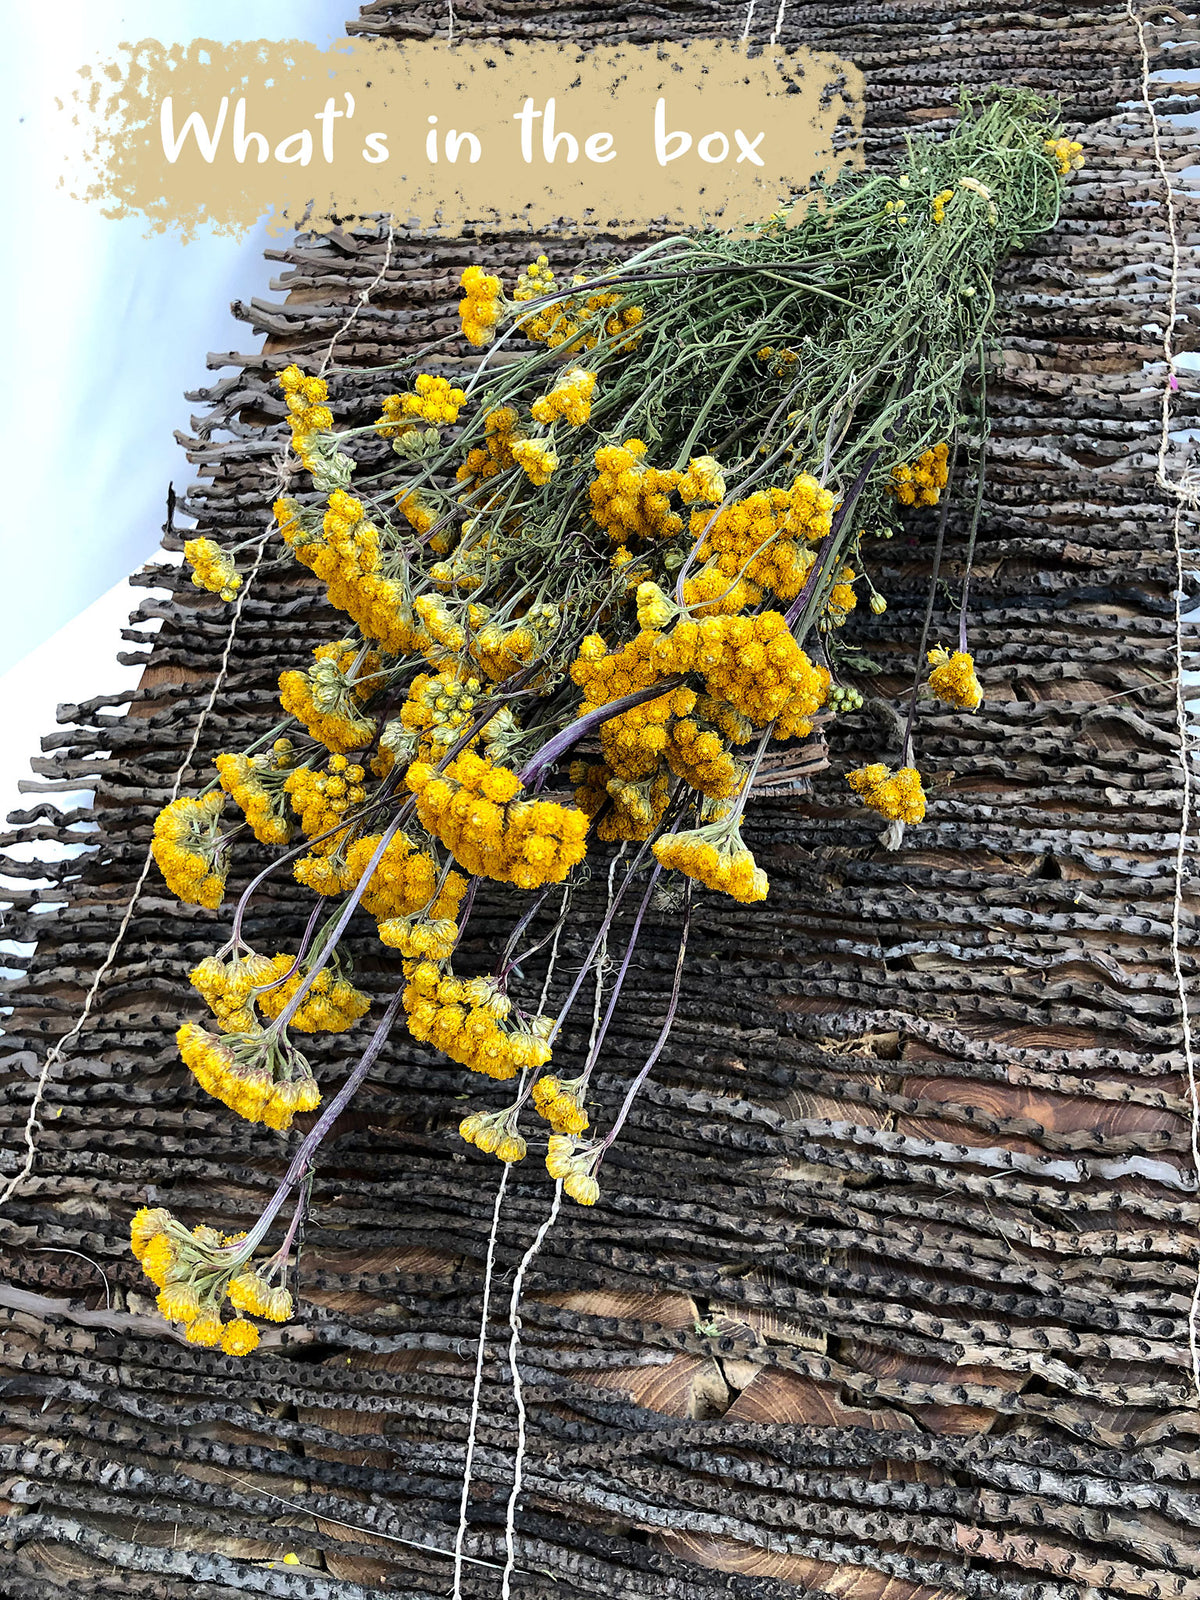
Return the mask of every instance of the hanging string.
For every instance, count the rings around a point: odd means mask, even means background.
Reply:
[[[23,1132],[25,1155],[21,1166],[0,1191],[0,1208],[31,1175],[36,1160],[38,1120],[53,1069],[62,1061],[68,1049],[77,1042],[90,1019],[97,997],[117,958],[135,914],[153,862],[149,847],[116,931],[94,975],[75,1023],[47,1052],[38,1076]],[[194,725],[186,753],[174,775],[168,803],[178,799],[186,775],[198,749],[203,732],[228,675],[229,666],[247,598],[258,574],[273,526],[273,521],[259,538],[253,561],[232,605],[224,645],[211,689]],[[346,333],[388,271],[394,242],[394,218],[388,217],[384,265],[330,339],[319,370],[322,375],[329,366],[338,340]],[[273,500],[285,490],[294,469],[290,445],[275,460],[267,499]]]
[[[517,1416],[517,1433],[513,1482],[506,1509],[505,1538],[505,1561],[502,1578],[502,1600],[511,1600],[511,1578],[515,1569],[516,1551],[515,1517],[523,1480],[523,1468],[527,1444],[527,1423],[522,1382],[519,1369],[520,1299],[527,1270],[541,1249],[545,1239],[558,1217],[563,1193],[563,1180],[556,1181],[554,1197],[550,1210],[522,1259],[513,1283],[509,1305],[509,1330],[508,1361]]]
[[[560,1211],[564,1184],[561,1179],[556,1181],[554,1197],[550,1210],[518,1267],[509,1302],[509,1338],[508,1361],[518,1421],[513,1483],[506,1512],[506,1556],[502,1585],[502,1600],[509,1600],[511,1576],[515,1568],[515,1515],[522,1481],[527,1442],[526,1413],[519,1370],[520,1298],[526,1272],[541,1248]],[[596,976],[592,1023],[587,1053],[589,1059],[600,1029],[604,971],[607,954],[607,927],[596,956]],[[608,873],[606,913],[613,906],[615,870],[627,851],[623,842],[611,860]],[[551,951],[551,961],[543,989],[541,1006],[545,1004],[557,954],[561,920]]]
[[[1144,25],[1131,0],[1127,0],[1127,15],[1136,30],[1141,58],[1141,92],[1150,127],[1154,163],[1163,186],[1170,257],[1170,265],[1162,347],[1165,371],[1161,403],[1156,483],[1175,498],[1172,537],[1175,572],[1174,650],[1175,662],[1175,715],[1182,788],[1177,846],[1175,854],[1170,946],[1173,974],[1178,999],[1191,1114],[1190,1144],[1196,1187],[1200,1191],[1200,1100],[1187,986],[1182,962],[1181,941],[1185,873],[1193,806],[1188,715],[1184,684],[1183,604],[1185,571],[1182,540],[1183,507],[1200,505],[1195,476],[1186,470],[1176,480],[1168,472],[1173,397],[1178,388],[1173,332],[1178,313],[1180,253],[1173,183],[1163,153],[1151,79],[1151,64]],[[1193,1388],[1200,1402],[1200,1255],[1188,1315],[1188,1342]]]
[[[460,1500],[459,1519],[454,1548],[453,1600],[462,1600],[464,1545],[468,1523],[468,1506],[480,1406],[492,1283],[494,1274],[495,1253],[503,1200],[510,1170],[509,1163],[503,1163],[495,1200],[487,1248],[475,1370]]]

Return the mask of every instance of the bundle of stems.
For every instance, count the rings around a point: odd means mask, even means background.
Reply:
[[[581,1204],[597,1201],[599,1168],[667,1041],[680,998],[692,911],[703,891],[757,902],[770,886],[740,835],[743,814],[769,745],[797,748],[792,770],[820,764],[806,745],[818,725],[863,703],[844,675],[844,630],[862,595],[876,614],[887,606],[866,572],[873,540],[890,537],[909,509],[939,505],[939,553],[964,404],[976,407],[971,431],[985,435],[983,384],[998,262],[1055,222],[1066,176],[1083,161],[1044,102],[1021,91],[964,104],[953,134],[911,142],[894,171],[843,176],[737,235],[706,230],[662,240],[611,268],[561,277],[543,255],[508,290],[480,264],[462,274],[462,337],[478,356],[431,344],[405,371],[369,426],[338,429],[325,381],[289,366],[280,376],[294,448],[313,486],[274,508],[287,553],[318,575],[347,626],[280,679],[281,715],[248,750],[222,753],[211,788],[171,804],[156,823],[154,856],[180,898],[216,909],[239,834],[283,849],[241,895],[226,944],[191,974],[215,1021],[180,1026],[180,1052],[205,1089],[240,1115],[282,1131],[323,1102],[295,1033],[351,1030],[370,1007],[353,980],[352,944],[369,924],[396,961],[398,988],[362,1057],[302,1140],[267,1210],[247,1235],[231,1239],[153,1207],[134,1217],[132,1243],[164,1310],[195,1341],[242,1354],[259,1339],[253,1316],[289,1317],[288,1277],[315,1153],[403,1015],[414,1038],[516,1090],[504,1106],[466,1115],[460,1135],[505,1162],[521,1161],[541,1128],[548,1171]],[[678,917],[677,961],[661,1030],[605,1131],[593,1129],[590,1090],[647,917]],[[256,952],[243,935],[246,907],[270,873],[290,870],[316,899],[296,952]],[[910,749],[915,683],[897,768],[881,760],[847,774],[851,789],[896,829],[923,819],[926,796]],[[513,899],[513,931],[486,973],[457,971],[454,962],[481,880]],[[917,650],[919,688],[970,712],[982,697],[967,644],[965,583],[958,649]],[[581,876],[610,885],[586,954],[563,981],[553,963]],[[199,538],[187,546],[196,584],[232,599],[241,584],[236,551]],[[582,995],[595,994],[596,1022],[583,1057],[566,1066],[562,1033]],[[293,1213],[281,1245],[256,1266],[255,1254],[288,1203]],[[614,973],[601,1009],[600,969]]]

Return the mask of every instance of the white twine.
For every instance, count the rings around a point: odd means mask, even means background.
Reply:
[[[509,1600],[511,1589],[511,1575],[515,1569],[515,1518],[518,1498],[523,1479],[523,1466],[527,1447],[526,1414],[518,1363],[520,1330],[519,1303],[525,1275],[559,1214],[563,1191],[563,1181],[558,1179],[551,1209],[522,1260],[515,1278],[509,1304],[509,1341],[508,1360],[518,1421],[513,1483],[507,1506],[505,1541],[506,1558],[502,1582],[502,1600]],[[607,954],[607,929],[597,952],[592,1025],[586,1058],[590,1059],[600,1025],[604,967]],[[613,903],[615,870],[627,850],[623,842],[611,861],[608,874],[606,916]],[[549,989],[558,942],[556,933],[542,998],[543,1006]]]
[[[769,47],[773,47],[777,44],[784,22],[788,0],[780,0],[774,26],[769,41]],[[741,42],[745,43],[749,40],[751,28],[756,6],[756,0],[749,0],[743,28],[741,35]]]
[[[76,1023],[47,1052],[37,1081],[24,1129],[25,1157],[21,1168],[0,1191],[0,1207],[4,1206],[31,1174],[36,1157],[37,1141],[35,1131],[51,1073],[69,1047],[77,1041],[90,1018],[98,994],[119,953],[136,910],[154,858],[149,848],[116,932],[92,980]],[[232,606],[226,639],[212,688],[196,722],[185,757],[174,775],[169,802],[176,801],[206,725],[227,676],[230,659],[246,600],[263,559],[270,529],[260,539],[253,562]],[[333,334],[318,372],[323,374],[330,363],[336,343],[351,325],[389,269],[394,237],[394,219],[389,216],[384,263],[376,277],[358,299],[347,318]],[[285,487],[291,471],[289,449],[281,456],[270,496],[273,500]]]
[[[539,1014],[545,1010],[556,966],[560,940],[565,922],[565,915],[571,892],[569,887],[564,887],[563,895],[560,904],[557,924],[550,950],[547,969],[539,1001],[538,1010]]]
[[[1143,24],[1131,0],[1127,0],[1127,14],[1137,33],[1142,65],[1141,81],[1142,97],[1150,125],[1154,163],[1163,185],[1170,256],[1170,274],[1162,345],[1165,368],[1155,482],[1176,498],[1172,532],[1176,574],[1174,629],[1176,726],[1182,783],[1182,796],[1175,864],[1170,946],[1173,972],[1178,997],[1191,1112],[1190,1142],[1195,1180],[1200,1188],[1200,1099],[1186,980],[1181,957],[1181,930],[1186,852],[1192,817],[1192,778],[1189,753],[1188,717],[1184,686],[1184,655],[1183,634],[1184,564],[1181,529],[1184,505],[1200,506],[1200,493],[1186,472],[1174,480],[1166,469],[1170,443],[1172,397],[1177,387],[1173,335],[1178,312],[1180,254],[1172,178],[1163,156],[1159,122],[1153,100],[1150,59]],[[1200,1402],[1200,1342],[1197,1325],[1200,1314],[1200,1260],[1188,1312],[1188,1343],[1194,1392]]]
[[[502,1600],[511,1600],[511,1576],[515,1570],[516,1550],[515,1518],[518,1500],[523,1481],[523,1465],[526,1453],[526,1411],[519,1369],[519,1337],[520,1329],[519,1304],[525,1276],[530,1264],[539,1252],[547,1235],[557,1219],[562,1201],[563,1183],[560,1178],[556,1183],[552,1206],[521,1262],[515,1277],[509,1303],[509,1338],[508,1360],[517,1415],[517,1440],[514,1458],[514,1477],[506,1511],[505,1540],[505,1561],[502,1578]]]
[[[494,1274],[495,1250],[503,1202],[510,1166],[505,1162],[497,1192],[486,1256],[481,1317],[472,1400],[460,1501],[459,1521],[454,1550],[455,1562],[453,1600],[461,1600],[463,1549],[468,1523],[469,1497],[482,1383],[491,1292]],[[544,1008],[553,977],[565,911],[570,892],[565,886],[539,1005],[539,1012]],[[524,1409],[518,1381],[513,1388],[519,1416],[517,1477],[524,1448]],[[509,1325],[511,1330],[525,1268],[532,1257],[533,1250],[524,1258],[514,1286],[514,1298],[510,1303]],[[562,1187],[558,1182],[554,1206],[535,1243],[536,1248],[556,1216]],[[513,1569],[511,1540],[507,1548],[505,1572],[506,1595],[509,1575]],[[597,985],[599,990],[604,945],[602,945],[597,968]],[[609,896],[612,892],[612,871],[610,867]],[[513,1360],[510,1341],[510,1365]]]
[[[76,1024],[48,1050],[39,1075],[24,1130],[26,1153],[21,1169],[8,1181],[0,1195],[0,1208],[5,1205],[16,1190],[32,1173],[37,1144],[35,1130],[51,1072],[62,1059],[67,1049],[77,1040],[90,1017],[95,1000],[104,981],[114,964],[135,912],[153,860],[148,850],[117,930],[91,983]],[[201,734],[224,681],[245,598],[263,557],[265,541],[257,550],[253,564],[237,595],[219,668],[212,690],[198,719],[185,757],[175,775],[170,795],[171,803],[178,798],[183,779],[197,748]]]
[[[462,1600],[464,1545],[468,1522],[468,1506],[480,1406],[491,1290],[494,1272],[495,1252],[503,1200],[510,1169],[509,1163],[504,1162],[497,1190],[487,1248],[481,1312],[473,1388],[459,1510],[459,1519],[454,1548],[453,1600]]]
[[[369,285],[363,290],[345,320],[335,331],[331,337],[317,375],[323,377],[331,361],[335,346],[369,302],[372,294],[385,277],[389,268],[394,244],[395,224],[394,216],[388,215],[384,259],[379,271]]]

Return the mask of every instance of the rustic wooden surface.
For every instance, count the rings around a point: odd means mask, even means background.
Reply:
[[[1154,481],[1168,248],[1131,20],[1112,2],[1009,11],[950,0],[899,0],[884,7],[790,4],[780,38],[839,50],[867,74],[869,156],[884,160],[906,128],[941,126],[958,83],[1022,82],[1059,93],[1089,156],[1058,231],[1005,271],[990,477],[978,556],[973,633],[987,698],[977,717],[922,710],[916,737],[934,795],[927,822],[888,854],[835,773],[886,738],[887,720],[848,719],[811,797],[761,801],[750,834],[774,885],[768,906],[751,911],[704,897],[675,1038],[606,1169],[602,1205],[565,1211],[528,1277],[522,1350],[531,1429],[515,1594],[770,1600],[804,1588],[845,1600],[1076,1600],[1200,1596],[1196,1434],[1185,1321],[1199,1263],[1197,1205],[1170,938],[1181,772],[1174,722],[1172,510]],[[446,1596],[455,1528],[486,1239],[498,1170],[455,1137],[462,1095],[503,1094],[397,1038],[327,1148],[316,1185],[298,1322],[242,1364],[184,1345],[157,1321],[125,1242],[129,1214],[148,1194],[190,1217],[237,1225],[254,1214],[283,1164],[285,1144],[205,1098],[175,1058],[173,1027],[195,1009],[185,970],[224,937],[225,918],[175,905],[152,875],[92,1022],[51,1081],[32,1176],[2,1215],[1,1594],[17,1599]],[[37,1063],[72,1021],[120,916],[225,643],[226,612],[166,569],[172,600],[144,604],[127,636],[148,669],[127,715],[104,696],[65,710],[8,840],[87,838],[97,849],[52,868],[4,867],[32,880],[7,934],[37,941],[0,1065],[6,1172],[16,1171]],[[273,373],[319,353],[383,261],[380,241],[336,235],[274,252],[284,299],[236,308],[265,350],[213,356],[187,450],[201,474],[186,503],[213,538],[240,538],[263,527],[265,478],[283,433]],[[435,242],[401,232],[386,279],[337,349],[340,362],[367,370],[452,327],[456,275],[479,254],[510,272],[532,252],[521,239]],[[195,769],[257,730],[277,673],[336,627],[305,575],[284,564],[259,573]],[[508,1185],[467,1552],[499,1561],[515,1429],[503,1316],[513,1269],[548,1210],[550,1186],[533,1160]],[[640,8],[458,0],[458,37],[566,37],[581,43],[738,35],[745,8],[681,0]],[[888,614],[856,624],[895,693],[907,672],[928,547],[896,539],[878,558]],[[674,952],[667,919],[652,928],[599,1090],[610,1106],[657,1027]],[[1196,110],[1200,79],[1194,15],[1148,8],[1161,116]],[[443,31],[444,10],[405,0],[375,0],[350,30],[402,39]],[[305,895],[286,881],[255,903],[248,932],[261,948],[295,938]],[[1182,345],[1195,347],[1200,205],[1180,195]],[[388,381],[367,371],[333,383],[337,413],[367,418]],[[1184,971],[1195,975],[1196,859],[1189,857],[1181,922]],[[1163,154],[1173,171],[1189,165],[1188,133],[1166,123]],[[345,1040],[313,1050],[326,1083],[345,1069]],[[1182,375],[1176,426],[1197,426],[1198,386]],[[54,794],[95,784],[95,811],[60,811]],[[364,935],[367,985],[382,995],[393,978]],[[464,1592],[497,1596],[498,1572],[471,1565]],[[478,953],[502,923],[486,903],[471,926]],[[773,0],[756,8],[751,37],[764,42],[776,19]],[[962,526],[951,520],[949,573],[962,572]],[[264,859],[244,851],[234,888]]]

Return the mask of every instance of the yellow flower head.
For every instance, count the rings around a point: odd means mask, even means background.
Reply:
[[[224,793],[215,791],[198,799],[184,796],[168,804],[156,818],[151,852],[170,890],[183,902],[215,909],[223,898],[229,863],[228,850],[220,840],[220,820],[225,801]]]
[[[904,767],[893,773],[884,763],[875,763],[847,773],[847,780],[866,805],[888,819],[913,824],[921,822],[925,817],[926,800],[919,772],[913,767]]]
[[[258,1328],[246,1319],[239,1317],[223,1326],[220,1337],[221,1348],[228,1355],[241,1357],[250,1353],[258,1346],[260,1339]]]
[[[928,661],[933,669],[929,679],[930,687],[938,698],[951,705],[969,711],[975,711],[982,702],[983,693],[976,674],[972,656],[964,651],[949,652],[939,647],[928,652]]]

